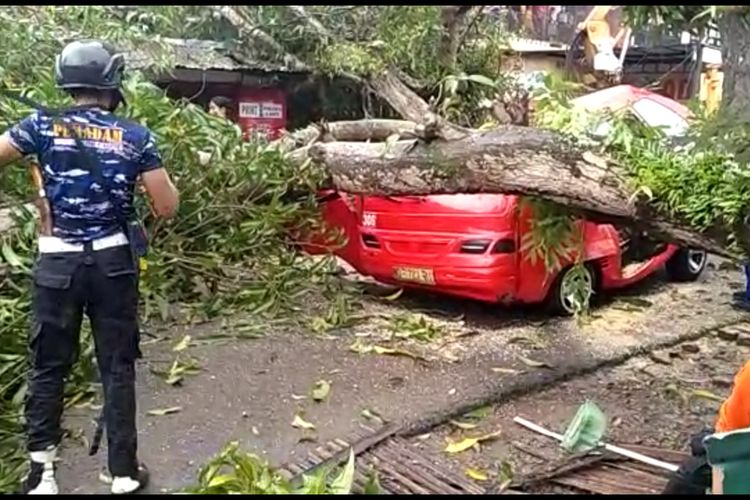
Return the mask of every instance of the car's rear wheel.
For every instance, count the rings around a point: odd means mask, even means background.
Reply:
[[[596,272],[591,264],[569,266],[561,271],[557,277],[548,296],[547,303],[548,309],[555,314],[571,316],[587,307],[595,291],[596,283]]]
[[[707,261],[707,253],[703,250],[684,248],[680,248],[667,262],[665,267],[670,280],[680,282],[689,282],[697,280],[705,268]]]

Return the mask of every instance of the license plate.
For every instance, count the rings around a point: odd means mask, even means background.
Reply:
[[[402,281],[418,283],[421,284],[434,285],[435,283],[434,273],[432,269],[426,268],[396,267],[394,271],[394,275],[395,279]]]

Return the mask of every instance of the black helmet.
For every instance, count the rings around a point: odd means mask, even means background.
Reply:
[[[91,40],[70,42],[56,58],[55,70],[56,84],[63,89],[96,89],[100,90],[119,89],[122,80],[122,76],[125,66],[125,62],[123,54],[117,52],[111,47],[99,41]]]

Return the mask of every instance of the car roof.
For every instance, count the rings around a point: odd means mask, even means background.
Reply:
[[[630,107],[636,102],[645,98],[656,102],[668,108],[686,120],[692,116],[692,112],[685,106],[674,100],[649,90],[629,85],[619,85],[614,87],[597,91],[577,98],[572,100],[572,104],[577,107],[581,107],[589,111],[601,111],[608,110],[616,112]]]

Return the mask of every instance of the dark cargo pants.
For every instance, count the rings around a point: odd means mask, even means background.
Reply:
[[[26,412],[29,451],[40,451],[60,442],[62,435],[60,421],[63,408],[64,380],[78,356],[80,331],[83,313],[87,315],[91,322],[101,380],[105,398],[104,418],[107,432],[109,469],[113,476],[134,476],[137,472],[137,452],[135,385],[135,360],[140,357],[137,312],[138,299],[137,270],[129,245],[94,251],[87,245],[84,252],[41,254],[34,269],[33,321],[30,336],[31,367]]]

